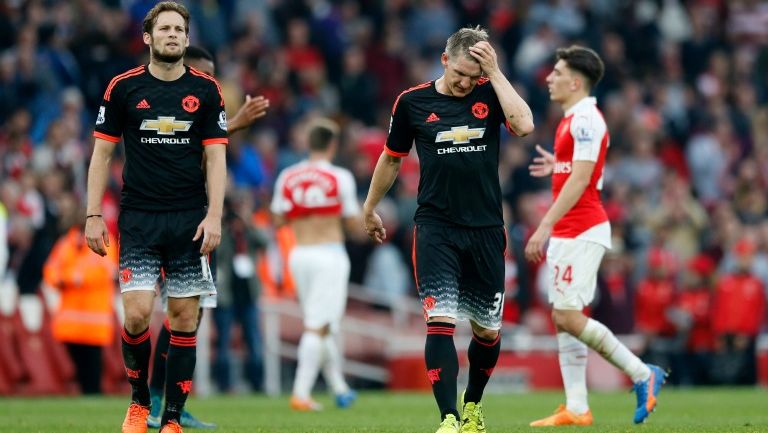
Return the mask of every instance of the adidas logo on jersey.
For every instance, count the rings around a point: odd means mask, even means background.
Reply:
[[[441,119],[433,112],[427,117],[426,122],[427,123],[438,121]]]
[[[142,99],[136,106],[137,109],[148,109],[152,107],[149,104],[146,99]]]

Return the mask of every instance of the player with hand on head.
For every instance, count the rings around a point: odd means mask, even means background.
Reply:
[[[384,150],[377,163],[364,207],[364,225],[369,236],[380,244],[387,234],[375,209],[396,179],[403,157],[407,156],[415,140],[420,163],[420,175],[412,254],[416,284],[424,310],[427,328],[425,355],[427,372],[442,419],[437,433],[470,433],[486,431],[481,401],[483,392],[499,357],[500,345],[501,312],[503,307],[506,237],[502,215],[501,191],[498,173],[501,125],[519,136],[530,134],[534,128],[531,110],[500,70],[486,31],[478,27],[460,29],[449,38],[441,58],[444,74],[436,80],[416,86],[401,93],[394,103],[390,129]],[[458,358],[453,339],[456,321],[460,318],[469,320],[474,334],[468,349],[469,377],[467,388],[461,396],[461,416],[457,408],[457,390]]]
[[[655,365],[645,364],[615,337],[606,326],[584,315],[582,311],[594,298],[598,269],[606,249],[611,247],[611,233],[610,224],[600,198],[603,181],[603,171],[609,140],[607,126],[594,98],[589,95],[604,74],[603,60],[592,50],[578,45],[556,50],[557,61],[547,80],[551,100],[560,105],[565,113],[555,133],[554,155],[537,145],[538,156],[530,167],[530,174],[536,177],[551,176],[554,202],[529,240],[525,250],[526,259],[535,262],[542,261],[544,245],[550,237],[546,260],[550,273],[549,301],[553,304],[552,316],[557,332],[560,367],[566,394],[566,404],[559,407],[551,416],[532,422],[530,426],[592,425],[593,418],[587,402],[586,373],[587,345],[608,361],[631,377],[637,397],[634,423],[642,423],[655,407],[658,394],[667,374]]]
[[[336,406],[347,409],[356,399],[358,395],[348,387],[342,372],[343,355],[335,341],[346,305],[350,263],[344,244],[344,230],[356,230],[359,226],[359,209],[354,178],[348,170],[330,163],[337,152],[339,131],[335,123],[326,119],[311,120],[309,127],[309,159],[290,166],[281,171],[276,180],[271,208],[277,226],[289,223],[294,233],[296,244],[289,255],[289,268],[294,281],[303,316],[304,330],[298,346],[298,362],[290,405],[292,409],[299,411],[316,411],[322,408],[311,396],[311,392],[321,368],[326,382],[335,395]]]
[[[150,49],[150,62],[114,77],[106,89],[96,122],[94,148],[88,172],[87,209],[85,236],[90,249],[103,256],[109,243],[109,234],[101,214],[101,205],[109,174],[111,157],[122,136],[125,158],[119,220],[119,275],[125,318],[122,336],[122,350],[126,373],[132,388],[131,402],[122,425],[122,433],[146,433],[151,400],[147,381],[151,349],[149,325],[153,309],[157,281],[164,271],[170,333],[165,386],[166,403],[161,423],[161,433],[181,433],[180,416],[187,398],[191,392],[196,358],[196,335],[199,298],[216,294],[207,258],[220,242],[226,171],[227,126],[224,101],[218,83],[210,76],[184,65],[183,58],[189,42],[189,13],[182,4],[167,1],[157,3],[147,14],[143,23],[143,41]]]
[[[150,383],[151,410],[146,423],[151,428],[159,428],[161,423],[162,405],[165,387],[166,369],[166,358],[171,337],[169,322],[166,318],[164,322],[156,341],[152,364],[153,368]],[[227,134],[230,135],[253,124],[256,120],[266,115],[269,104],[269,100],[260,95],[254,98],[247,94],[245,101],[238,111],[227,123]],[[184,55],[184,63],[188,66],[211,76],[215,75],[215,68],[214,57],[206,50],[200,47],[188,46]],[[181,411],[180,423],[182,427],[209,429],[217,427],[214,423],[200,421],[185,409]],[[204,296],[200,301],[200,308],[198,316],[198,327],[203,313],[203,308],[216,308],[216,295]],[[210,260],[214,283],[216,279],[215,251],[210,254]],[[161,291],[164,295],[164,282],[162,277],[159,282]]]

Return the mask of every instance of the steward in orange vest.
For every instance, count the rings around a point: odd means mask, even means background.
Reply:
[[[66,344],[77,370],[78,380],[84,393],[100,393],[102,347],[110,345],[114,337],[114,300],[116,287],[117,255],[114,243],[109,247],[107,257],[101,257],[92,253],[85,243],[82,227],[75,225],[57,241],[44,266],[44,282],[61,295],[61,301],[57,309],[53,312],[52,330],[55,338]]]

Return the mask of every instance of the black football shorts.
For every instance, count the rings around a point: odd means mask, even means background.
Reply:
[[[453,227],[421,224],[414,227],[412,254],[416,283],[426,318],[441,316],[445,316],[457,319],[468,319],[487,329],[500,329],[504,289],[504,257],[506,246],[506,234],[503,227],[476,228]]]
[[[132,209],[123,209],[118,219],[120,259],[120,272],[119,276],[121,292],[137,290],[155,290],[155,286],[161,275],[161,268],[164,273],[164,288],[168,297],[186,297],[214,295],[216,291],[210,269],[208,258],[199,253],[203,238],[192,241],[198,226],[205,216],[205,209],[177,211],[144,211]]]

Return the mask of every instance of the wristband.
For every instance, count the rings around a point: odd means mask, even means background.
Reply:
[[[91,214],[86,216],[86,219],[93,217],[102,217],[102,215],[100,214]]]

